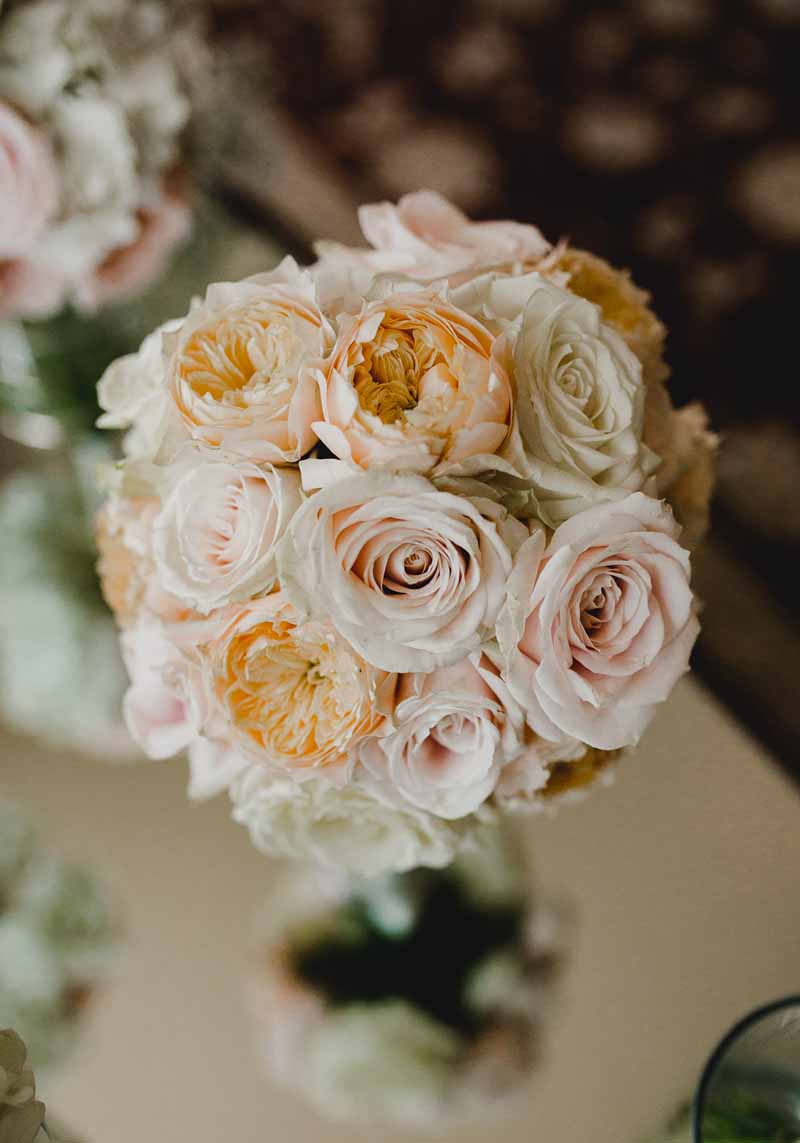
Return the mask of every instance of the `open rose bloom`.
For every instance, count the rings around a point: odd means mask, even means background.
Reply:
[[[247,998],[262,1063],[270,1079],[292,1089],[332,1119],[431,1130],[482,1119],[511,1108],[539,1061],[564,953],[565,926],[562,910],[537,899],[517,853],[501,830],[484,830],[476,849],[443,871],[422,870],[375,879],[349,879],[336,872],[297,871],[288,876],[265,905],[247,985]]]
[[[229,791],[235,815],[262,850],[374,874],[449,863],[498,812],[553,809],[609,775],[620,752],[634,746],[687,667],[698,629],[688,547],[700,540],[707,521],[715,441],[701,407],[672,408],[663,356],[664,329],[631,279],[590,254],[546,241],[535,228],[512,222],[473,223],[436,194],[423,192],[361,211],[370,250],[323,245],[317,263],[304,269],[291,260],[242,282],[213,284],[185,318],[156,330],[137,353],[114,363],[100,382],[101,425],[126,430],[124,462],[112,474],[99,536],[106,595],[120,622],[132,685],[126,704],[129,726],[146,753],[161,758],[188,747],[192,797]]]
[[[89,0],[13,0],[0,6],[0,318],[43,318],[58,312],[67,302],[87,312],[142,292],[163,269],[171,252],[188,234],[191,214],[183,183],[184,135],[191,109],[185,63],[197,53],[166,3],[156,0],[145,4]]]

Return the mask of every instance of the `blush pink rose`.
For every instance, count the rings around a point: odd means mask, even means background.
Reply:
[[[619,502],[601,504],[576,515],[556,530],[548,545],[541,530],[520,547],[509,582],[507,599],[496,627],[504,659],[503,674],[534,732],[553,742],[571,736],[599,749],[611,750],[635,744],[651,719],[657,704],[665,700],[686,669],[699,628],[690,580],[690,557],[677,541],[680,530],[667,505],[636,492]]]
[[[79,307],[85,310],[92,311],[106,304],[126,300],[140,293],[162,273],[174,248],[188,236],[191,224],[191,211],[187,202],[181,197],[171,192],[164,192],[156,204],[140,210],[138,214],[139,234],[133,242],[114,250],[76,284],[76,300]]]
[[[192,453],[175,466],[179,474],[154,524],[153,551],[160,584],[167,592],[203,614],[230,603],[244,601],[270,590],[276,582],[276,547],[292,515],[301,503],[300,478],[295,470],[266,465],[258,466],[244,460],[204,459],[199,463]]]
[[[188,664],[179,650],[166,635],[163,625],[156,621],[144,620],[122,633],[122,652],[131,682],[123,701],[123,713],[127,727],[134,740],[149,758],[158,760],[170,757],[190,745],[196,738],[203,719],[197,698],[201,688],[189,680]]]
[[[356,250],[338,246],[321,248],[322,256],[366,265],[376,273],[399,273],[423,282],[454,277],[494,267],[539,263],[552,249],[536,227],[512,221],[473,222],[438,192],[422,190],[402,197],[397,204],[386,202],[364,205],[358,210],[361,228],[373,251]]]
[[[400,471],[429,472],[438,466],[494,454],[508,437],[512,416],[511,384],[492,355],[493,337],[483,325],[432,290],[394,293],[365,306],[358,317],[345,320],[341,334],[326,364],[318,373],[324,419],[312,426],[322,442],[339,458],[365,468],[377,465]]]
[[[492,501],[467,498],[440,491],[422,476],[369,471],[336,482],[310,496],[293,517],[278,553],[280,583],[300,611],[331,623],[368,663],[387,671],[427,671],[459,661],[492,636],[512,564],[512,551],[527,533],[523,526]]]
[[[487,657],[479,653],[450,666],[427,673],[399,676],[391,731],[366,740],[356,750],[368,781],[376,784],[376,793],[397,798],[448,819],[460,818],[477,810],[493,791],[504,763],[515,755],[522,744],[523,720],[520,710]]]
[[[46,137],[34,128],[8,105],[0,101],[0,260],[13,260],[29,254],[57,207],[59,196],[59,183],[54,160]]]

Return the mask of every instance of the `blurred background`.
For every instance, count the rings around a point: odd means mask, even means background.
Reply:
[[[173,7],[201,18],[203,51],[190,60],[193,115],[181,146],[192,217],[191,234],[147,289],[88,314],[72,306],[44,320],[0,320],[0,696],[0,792],[35,808],[44,836],[67,854],[94,862],[110,879],[128,935],[127,961],[95,1015],[76,1065],[55,1090],[65,1112],[93,1138],[131,1143],[155,1132],[162,1142],[346,1137],[258,1083],[240,1007],[239,978],[248,955],[247,920],[272,876],[218,803],[194,810],[185,803],[182,767],[108,768],[86,758],[136,760],[119,720],[122,677],[113,625],[96,588],[91,520],[96,464],[107,455],[109,434],[95,433],[95,381],[112,358],[135,349],[153,325],[182,313],[208,282],[268,269],[287,251],[308,262],[316,237],[360,244],[356,207],[424,186],[439,190],[476,218],[517,218],[629,268],[666,324],[673,400],[704,402],[722,439],[711,535],[694,562],[705,627],[694,659],[700,681],[687,679],[613,797],[599,793],[589,812],[545,823],[534,840],[543,878],[576,898],[580,934],[551,1058],[511,1139],[530,1139],[530,1122],[554,1139],[635,1140],[686,1096],[717,1034],[747,1007],[796,987],[800,948],[794,884],[800,860],[794,782],[800,775],[800,632],[795,589],[800,545],[800,407],[793,315],[800,250],[799,0],[631,0],[613,4],[559,0],[224,0],[190,2]]]

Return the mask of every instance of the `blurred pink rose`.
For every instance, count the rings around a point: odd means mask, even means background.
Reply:
[[[0,101],[0,260],[16,259],[29,253],[56,209],[59,197],[58,177],[53,157],[46,137],[30,125],[8,105]]]
[[[17,259],[8,261],[0,261],[0,318],[44,318],[58,312],[64,304],[67,284],[64,275],[54,267],[24,259]]]
[[[473,222],[455,206],[436,191],[422,190],[402,196],[397,204],[386,202],[363,205],[359,210],[359,219],[364,236],[374,249],[370,251],[322,245],[321,256],[360,262],[378,273],[400,273],[421,281],[430,281],[502,266],[537,263],[550,252],[551,246],[535,227],[512,221]]]
[[[637,492],[620,501],[601,504],[576,515],[557,529],[547,545],[543,531],[536,532],[519,550],[508,586],[508,597],[496,627],[504,658],[504,676],[534,731],[553,742],[570,735],[604,751],[635,744],[660,703],[666,699],[680,676],[688,669],[689,657],[699,629],[690,582],[690,554],[676,542],[680,529],[667,506]]]
[[[163,272],[169,257],[175,247],[187,237],[191,224],[191,212],[189,204],[181,197],[170,191],[164,193],[156,205],[143,208],[138,212],[139,230],[137,238],[132,243],[114,250],[76,284],[76,302],[80,308],[91,311],[107,304],[125,300],[141,292]]]

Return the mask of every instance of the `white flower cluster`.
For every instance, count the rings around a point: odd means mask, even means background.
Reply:
[[[484,1117],[505,1108],[534,1067],[562,953],[556,912],[533,902],[515,852],[496,831],[487,830],[472,862],[455,861],[445,872],[424,871],[363,882],[310,874],[290,876],[264,910],[266,930],[249,986],[249,1000],[265,1068],[273,1079],[295,1090],[334,1120],[393,1123],[409,1128],[440,1128]]]
[[[24,1037],[37,1067],[49,1067],[61,1061],[71,1049],[79,1029],[82,1013],[96,985],[107,975],[114,948],[114,932],[106,897],[91,875],[81,868],[64,864],[43,850],[24,819],[13,806],[0,802],[0,1027],[12,1027]]]
[[[46,316],[68,301],[87,310],[139,291],[157,274],[172,246],[187,233],[190,213],[178,178],[183,134],[191,109],[179,67],[180,43],[172,32],[169,6],[161,0],[7,0],[0,15],[0,316]]]
[[[136,751],[118,713],[126,685],[113,621],[95,587],[90,526],[78,487],[61,472],[19,471],[0,484],[0,529],[4,537],[3,557],[0,563],[0,719],[13,731],[41,739],[48,744],[113,759],[133,757]]]
[[[184,319],[168,323],[108,370],[98,386],[105,428],[127,428],[126,454],[98,528],[106,596],[119,617],[131,684],[125,703],[129,728],[152,758],[190,747],[193,794],[230,790],[238,819],[262,849],[377,872],[446,863],[494,809],[538,808],[589,783],[622,749],[633,745],[685,669],[699,626],[677,514],[692,540],[700,536],[707,512],[714,441],[698,408],[675,412],[664,384],[663,329],[630,279],[588,254],[547,243],[535,228],[510,222],[472,223],[442,198],[423,191],[399,202],[362,208],[362,224],[373,250],[324,247],[318,263],[304,270],[287,258],[276,270],[235,283],[215,283]]]

